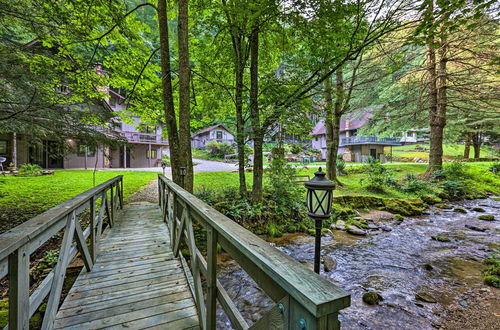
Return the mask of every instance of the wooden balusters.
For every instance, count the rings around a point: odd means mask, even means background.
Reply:
[[[215,329],[216,325],[216,309],[217,287],[216,283],[217,277],[216,278],[217,256],[217,232],[210,226],[207,230],[207,274],[206,278],[207,286],[207,299],[206,308],[207,312],[206,317],[207,318],[206,325],[206,329]]]
[[[11,254],[9,255],[8,262],[9,286],[9,324],[11,329],[29,329],[29,316],[27,312],[29,309],[29,266],[30,260],[28,250],[28,246],[25,244]]]

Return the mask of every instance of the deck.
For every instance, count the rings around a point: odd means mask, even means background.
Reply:
[[[183,270],[180,261],[173,256],[167,227],[161,220],[161,214],[158,204],[126,206],[113,228],[103,235],[99,254],[91,272],[83,271],[77,279],[57,314],[54,329],[65,328],[77,329],[126,328],[136,329],[154,327],[166,329],[197,329],[199,324],[196,307]]]

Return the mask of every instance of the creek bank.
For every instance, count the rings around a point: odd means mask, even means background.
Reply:
[[[416,329],[457,329],[448,325],[449,317],[453,319],[472,319],[470,313],[476,312],[472,305],[476,302],[465,294],[469,288],[477,286],[479,290],[485,288],[482,271],[486,266],[480,261],[490,256],[493,250],[499,246],[495,233],[500,232],[500,222],[479,220],[474,210],[464,213],[430,207],[427,215],[407,218],[397,222],[392,214],[377,210],[359,213],[362,219],[379,227],[385,226],[391,231],[371,230],[372,235],[360,236],[353,235],[343,230],[333,229],[333,237],[329,234],[322,238],[322,248],[323,266],[328,258],[335,261],[335,267],[322,275],[351,294],[351,306],[340,313],[341,325],[348,329],[379,329],[383,328],[402,329],[410,327]],[[260,290],[254,287],[234,268],[222,266],[219,271],[221,281],[226,289],[238,293],[237,304],[244,299],[256,304],[265,310],[275,305],[261,296]],[[273,238],[270,244],[312,269],[314,250],[314,238],[304,234],[285,234],[280,238]],[[450,205],[470,210],[480,204],[487,214],[496,214],[500,204],[492,199],[478,201],[461,201]],[[494,321],[493,307],[487,307],[488,313],[482,313],[484,320],[479,320],[479,325],[469,329],[493,329],[480,326]],[[379,294],[384,299],[369,307],[362,296],[369,291]],[[483,295],[491,296],[488,301],[498,297],[499,289],[489,288]],[[431,297],[428,302],[417,300],[417,293],[427,292]],[[250,306],[244,306],[250,321],[258,312]],[[483,226],[486,232],[477,232],[467,229],[464,225]],[[430,236],[450,238],[450,243],[432,240]],[[466,314],[460,317],[459,310]]]

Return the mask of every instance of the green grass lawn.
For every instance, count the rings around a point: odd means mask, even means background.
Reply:
[[[225,159],[211,155],[208,151],[204,149],[192,148],[192,157],[195,158],[209,160],[219,161],[223,161]]]
[[[416,157],[424,159],[428,159],[429,155],[429,144],[419,144],[417,145],[410,145],[398,146],[392,147],[392,153],[394,157],[399,157],[414,158]],[[443,144],[443,153],[445,157],[463,157],[464,149],[464,144]],[[481,158],[489,158],[497,156],[494,151],[490,146],[481,146]],[[385,153],[388,157],[390,154],[390,147],[385,147]],[[414,149],[417,147],[421,147],[426,149],[426,151],[419,151]],[[471,146],[470,156],[473,157],[473,149]]]
[[[82,170],[56,170],[54,175],[50,175],[31,177],[0,176],[0,229],[10,228],[14,224],[19,224],[26,220],[83,192],[93,187],[93,172]],[[123,175],[124,185],[124,197],[126,198],[156,177],[157,173],[152,172],[118,171],[96,171],[96,185],[108,180],[118,175]]]
[[[339,177],[339,179],[343,184],[343,186],[338,186],[334,193],[336,196],[349,195],[366,195],[390,198],[406,198],[417,197],[413,194],[404,192],[398,189],[392,188],[387,188],[385,193],[379,193],[367,191],[360,182],[364,175],[360,173],[357,173]],[[239,184],[238,173],[230,172],[205,172],[205,173],[195,173],[195,191],[210,190],[220,191],[226,189],[237,189]],[[500,177],[488,171],[488,169],[493,162],[478,162],[476,163],[468,163],[468,173],[470,173],[472,184],[479,188],[489,187],[495,192],[500,193]],[[427,164],[404,164],[394,165],[386,164],[387,168],[398,169],[393,172],[396,180],[401,181],[409,174],[419,175],[426,171]],[[317,170],[317,168],[302,168],[297,170],[297,175],[308,175],[311,179]],[[246,173],[246,177],[247,187],[250,189],[252,181],[252,173]],[[263,180],[266,181],[266,176]]]

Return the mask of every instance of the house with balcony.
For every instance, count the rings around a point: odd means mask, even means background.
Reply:
[[[119,116],[115,116],[111,122],[105,127],[95,126],[91,128],[103,134],[115,143],[106,143],[100,142],[96,144],[88,145],[79,138],[69,138],[63,141],[58,141],[31,136],[12,133],[0,134],[0,157],[7,158],[4,167],[12,162],[16,166],[26,163],[38,164],[43,168],[53,169],[108,168],[134,168],[161,167],[162,153],[169,148],[167,139],[163,138],[161,125],[149,126],[142,123],[139,116],[132,116],[132,123],[122,121]],[[102,88],[109,93],[109,98],[105,100],[103,106],[109,111],[116,112],[122,110],[127,106],[123,103],[124,97],[118,92],[110,88]]]
[[[235,141],[234,140],[234,136],[222,123],[217,125],[211,126],[203,129],[197,132],[191,136],[191,146],[194,148],[204,148],[206,144],[210,141],[214,140],[218,142],[226,142],[232,145]]]
[[[358,136],[358,130],[367,124],[372,115],[370,111],[361,113],[351,114],[342,117],[340,124],[340,138],[338,154],[342,154],[345,161],[362,162],[366,162],[370,156],[383,162],[386,162],[384,151],[385,146],[393,146],[402,145],[398,139],[386,138],[381,138],[374,136]],[[327,154],[326,135],[326,129],[324,120],[320,120],[315,126],[310,134],[312,137],[312,148],[321,150],[322,159],[326,159]]]

